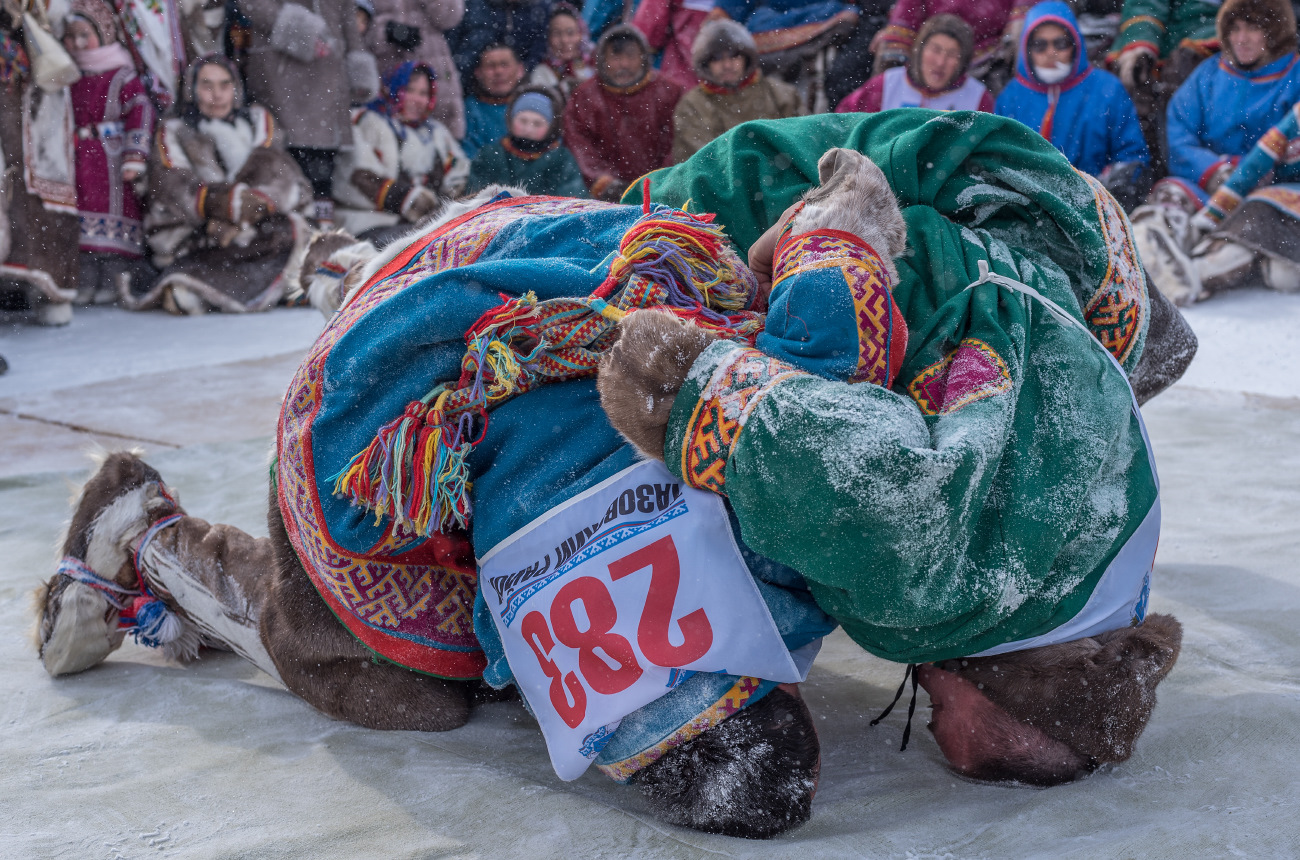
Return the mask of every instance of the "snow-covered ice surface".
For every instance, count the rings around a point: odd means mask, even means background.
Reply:
[[[71,328],[45,332],[0,315],[0,351],[13,366],[0,387],[0,857],[794,857],[1295,857],[1300,839],[1300,631],[1300,298],[1251,291],[1214,299],[1188,312],[1202,349],[1184,381],[1145,408],[1163,482],[1165,520],[1150,608],[1179,616],[1187,630],[1182,659],[1159,691],[1160,704],[1134,758],[1075,784],[1046,790],[979,785],[951,776],[924,726],[924,694],[911,748],[898,753],[903,716],[898,710],[879,727],[866,725],[891,698],[903,669],[864,654],[840,634],[832,636],[803,688],[821,734],[824,767],[811,823],[768,844],[709,836],[660,824],[646,814],[636,790],[615,785],[593,771],[571,784],[553,776],[539,731],[518,704],[487,704],[461,729],[443,734],[369,731],[322,717],[235,656],[216,653],[184,669],[130,643],[92,671],[55,681],[45,675],[30,643],[29,594],[51,571],[72,483],[86,474],[79,448],[92,441],[121,445],[140,439],[192,513],[264,534],[266,459],[275,398],[321,323],[305,311],[184,320],[109,311],[81,312]]]

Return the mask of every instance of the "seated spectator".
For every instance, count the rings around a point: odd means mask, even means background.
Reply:
[[[373,22],[363,32],[364,41],[381,69],[392,69],[406,62],[423,63],[432,68],[437,76],[437,99],[431,118],[441,123],[459,140],[466,134],[462,86],[459,71],[453,59],[445,34],[460,23],[465,13],[465,0],[373,0]]]
[[[531,194],[571,197],[587,197],[587,190],[573,155],[561,143],[561,112],[563,103],[554,91],[546,87],[531,86],[520,89],[508,107],[509,134],[500,140],[480,149],[471,166],[468,193],[474,193],[493,183],[521,187]]]
[[[562,0],[552,7],[548,28],[546,58],[533,69],[528,79],[530,84],[552,88],[566,101],[577,86],[594,75],[594,68],[591,63],[593,46],[587,33],[586,25],[576,7]]]
[[[640,31],[628,25],[618,25],[607,30],[596,47],[596,76],[576,89],[564,115],[564,135],[594,198],[618,200],[628,185],[643,175],[671,163],[674,110],[683,91],[681,86],[658,76],[651,65],[649,47]]]
[[[479,148],[501,139],[506,133],[506,109],[513,92],[523,79],[525,70],[513,48],[502,44],[489,45],[482,51],[474,68],[470,94],[465,100],[466,125],[467,129],[462,145],[465,155],[472,160]]]
[[[502,45],[509,46],[528,71],[542,61],[546,53],[550,0],[465,0],[465,13],[459,25],[445,35],[463,77],[468,77],[476,66],[480,56],[489,46]]]
[[[897,0],[890,14],[887,26],[877,34],[873,42],[874,64],[873,73],[878,74],[887,68],[906,64],[917,35],[924,22],[937,14],[955,14],[971,26],[974,36],[974,51],[967,74],[986,83],[996,95],[1010,75],[1026,12],[1034,5],[1033,0]]]
[[[338,159],[333,184],[337,216],[343,228],[355,236],[384,241],[372,231],[392,232],[386,229],[417,222],[439,207],[439,196],[456,197],[465,189],[470,162],[445,126],[430,117],[436,101],[436,77],[429,65],[406,62],[385,77],[383,96],[364,109],[354,112],[351,149]]]
[[[1100,179],[1126,210],[1138,204],[1150,188],[1149,153],[1131,100],[1115,75],[1089,65],[1077,22],[1068,5],[1060,0],[1049,0],[1034,6],[1026,18],[1017,65],[1017,75],[996,100],[996,113],[1019,121],[1036,130],[1061,150],[1077,169]]]
[[[112,8],[103,0],[73,0],[65,23],[63,41],[82,75],[69,89],[75,132],[75,176],[77,208],[80,220],[80,271],[77,302],[114,303],[123,284],[134,284],[136,289],[153,278],[144,259],[141,202],[133,187],[144,175],[156,118],[154,107],[135,69]]]
[[[804,111],[797,91],[789,84],[763,75],[760,69],[754,39],[744,27],[733,21],[724,19],[707,22],[700,31],[695,43],[693,54],[694,68],[702,83],[684,94],[675,109],[672,157],[675,164],[684,161],[709,142],[733,127],[749,120],[782,118],[801,115]]]
[[[758,52],[766,69],[773,74],[801,73],[815,65],[818,54],[831,45],[842,43],[855,32],[861,18],[857,4],[832,0],[715,0],[716,8],[711,18],[722,14],[744,25],[754,36]]]
[[[660,54],[659,75],[688,89],[699,83],[692,59],[692,48],[700,29],[714,8],[714,0],[639,0],[631,24],[644,34],[650,47]]]
[[[954,15],[940,14],[931,18],[922,26],[914,43],[906,66],[893,67],[876,76],[841,101],[836,108],[837,113],[853,112],[870,113],[902,107],[919,107],[943,110],[979,110],[992,113],[994,109],[993,97],[982,83],[966,75],[973,53],[973,31],[966,22]]]
[[[312,187],[295,162],[284,150],[277,124],[262,105],[246,105],[241,80],[234,63],[217,54],[194,61],[184,79],[179,116],[163,121],[155,140],[149,170],[149,204],[144,219],[145,238],[161,275],[144,294],[123,301],[133,310],[163,307],[173,313],[199,314],[209,310],[240,312],[264,310],[275,305],[285,292],[286,275],[295,247],[309,239],[306,219],[313,211]]]
[[[1300,75],[1295,16],[1288,0],[1225,0],[1217,16],[1217,31],[1223,47],[1219,55],[1199,65],[1170,101],[1167,114],[1170,177],[1156,184],[1147,205],[1133,214],[1135,235],[1143,260],[1157,286],[1176,303],[1185,304],[1259,277],[1265,285],[1284,291],[1300,287],[1300,161],[1296,156],[1295,106],[1300,100]],[[1268,169],[1253,171],[1248,182],[1233,174],[1243,157],[1257,163],[1263,156]]]

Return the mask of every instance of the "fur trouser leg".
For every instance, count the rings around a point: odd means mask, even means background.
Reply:
[[[273,554],[270,540],[254,538],[231,526],[221,524],[213,525],[194,517],[185,517],[162,531],[146,546],[140,558],[141,572],[152,588],[194,622],[205,637],[239,654],[279,681],[280,676],[260,635],[260,616],[266,590],[264,584],[273,568]]]

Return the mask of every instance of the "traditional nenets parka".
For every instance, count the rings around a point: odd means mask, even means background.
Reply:
[[[370,104],[352,111],[352,145],[335,163],[333,194],[337,202],[336,221],[354,235],[420,220],[436,207],[438,196],[456,197],[465,189],[471,162],[446,126],[427,115],[413,123],[402,120],[403,92],[416,74],[426,78],[431,92],[430,109],[434,108],[437,92],[437,73],[429,65],[406,62],[387,72],[380,97]]]
[[[725,370],[740,354],[722,343],[700,356],[674,405],[665,448],[666,465],[690,484],[711,473],[728,497],[749,546],[802,572],[818,601],[863,648],[888,659],[909,663],[1021,648],[1030,643],[1086,636],[1079,624],[1118,627],[1140,622],[1159,520],[1158,483],[1127,380],[1143,353],[1150,313],[1146,282],[1122,212],[1094,179],[1073,170],[1028,128],[980,113],[904,114],[888,113],[751,124],[714,142],[693,161],[649,176],[652,199],[715,211],[734,241],[747,246],[812,184],[819,155],[830,145],[848,146],[879,160],[904,213],[909,254],[895,260],[899,279],[892,292],[908,323],[907,353],[894,387],[846,386],[774,366],[765,374],[774,380],[722,446],[706,444],[708,428],[699,423],[708,403],[732,390]],[[1105,621],[1082,612],[1108,571],[1135,562],[1120,606]],[[733,184],[740,170],[754,170],[764,193],[759,199]],[[810,307],[790,313],[792,329]]]
[[[651,672],[629,639],[610,632],[625,605],[612,604],[610,582],[654,580],[633,633],[639,649],[666,672],[655,699],[595,728],[553,760],[593,762],[614,778],[649,786],[656,812],[668,820],[741,835],[771,835],[806,820],[816,779],[816,741],[809,716],[777,683],[794,677],[834,617],[865,648],[900,663],[968,657],[960,671],[990,666],[979,656],[1072,642],[1068,664],[1082,683],[1017,704],[995,668],[985,679],[989,697],[1081,757],[1079,767],[1127,758],[1178,650],[1177,624],[1166,617],[1142,624],[1159,521],[1157,480],[1128,377],[1153,394],[1166,380],[1144,369],[1148,334],[1156,330],[1144,280],[1121,211],[1093,182],[1022,125],[984,114],[915,111],[747,123],[684,164],[651,176],[650,193],[720,212],[720,223],[670,207],[511,196],[508,191],[446,212],[443,222],[358,268],[339,266],[356,248],[342,247],[318,271],[342,274],[349,289],[285,395],[272,471],[271,538],[262,542],[181,514],[157,475],[127,460],[105,466],[106,478],[91,480],[46,602],[80,585],[117,595],[121,586],[87,569],[88,547],[110,545],[86,526],[124,484],[140,488],[138,532],[111,536],[113,546],[132,546],[143,584],[173,595],[181,585],[216,592],[223,576],[249,583],[237,617],[259,620],[219,636],[319,708],[376,727],[442,727],[463,723],[446,683],[381,664],[356,677],[369,648],[389,661],[446,679],[519,680],[543,725],[557,716],[582,727],[582,710]],[[626,556],[609,551],[694,509],[714,513],[700,552],[726,551],[742,591],[755,598],[721,642],[774,640],[795,671],[736,675],[721,668],[676,672],[710,629],[702,612],[664,597],[722,576],[723,567],[696,568],[661,539]],[[634,350],[617,367],[599,363],[640,318],[720,339],[697,352]],[[776,247],[769,310],[764,318],[756,278],[726,241],[754,246],[767,228],[788,222]],[[601,498],[596,516],[522,566],[496,564],[542,529]],[[667,467],[644,460],[614,425],[631,409],[662,419]],[[70,653],[66,615],[46,614],[42,627],[47,670],[76,672],[104,656]],[[684,363],[681,391],[610,390],[608,371],[628,377],[626,360],[651,369]],[[1123,658],[1091,665],[1108,637],[1131,637]],[[548,618],[526,602],[556,584]],[[144,635],[163,633],[146,606],[136,611]],[[557,578],[578,563],[597,562],[578,580]]]
[[[78,256],[70,251],[78,243],[79,225],[77,214],[71,107],[66,88],[50,80],[36,80],[20,29],[22,22],[0,12],[0,167],[8,178],[0,187],[0,293],[10,308],[20,301],[35,310],[37,322],[48,326],[70,323],[79,274]]]
[[[1016,76],[996,99],[996,113],[1019,121],[1038,131],[1062,151],[1076,168],[1102,180],[1127,209],[1139,204],[1151,186],[1149,171],[1150,156],[1132,100],[1115,76],[1088,63],[1084,39],[1072,10],[1061,0],[1049,0],[1033,7],[1026,16],[1016,64]],[[1034,69],[1027,46],[1036,29],[1047,22],[1065,29],[1074,40],[1074,65],[1067,78],[1052,84],[1044,83]]]
[[[148,207],[144,219],[146,241],[161,275],[145,292],[120,297],[125,305],[136,311],[162,306],[173,312],[198,314],[210,310],[233,312],[265,310],[277,304],[287,289],[286,273],[296,250],[304,250],[311,231],[306,221],[314,214],[312,188],[296,163],[283,149],[283,134],[269,111],[259,104],[245,104],[240,74],[234,63],[218,54],[194,61],[185,77],[179,116],[164,120],[157,132],[150,163]],[[196,83],[202,69],[214,66],[225,73],[234,89],[230,112],[224,117],[206,117],[196,102]]]
[[[740,23],[727,20],[716,20],[705,23],[694,43],[692,57],[694,72],[701,82],[685,93],[676,105],[673,122],[672,158],[674,162],[684,161],[710,141],[740,123],[756,119],[773,119],[797,116],[805,112],[795,87],[776,78],[764,75],[760,68],[754,39]],[[745,59],[745,76],[737,85],[727,86],[710,75],[709,65],[712,61],[730,56],[739,56]]]

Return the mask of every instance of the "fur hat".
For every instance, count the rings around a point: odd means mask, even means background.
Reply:
[[[746,76],[757,67],[758,53],[753,37],[741,23],[727,19],[716,19],[706,22],[701,28],[692,46],[692,62],[695,73],[701,80],[711,83],[718,83],[710,78],[707,65],[714,60],[733,55],[740,55],[746,58]]]
[[[1155,688],[1173,667],[1181,649],[1182,625],[1170,615],[1151,614],[1141,626],[1125,628],[1066,643],[997,655],[944,661],[937,668],[953,672],[976,684],[988,699],[1016,719],[1030,725],[1098,763],[1123,761],[1128,759],[1156,704]]]
[[[928,39],[937,34],[946,35],[958,42],[961,52],[959,67],[949,83],[953,83],[966,74],[972,60],[974,48],[974,34],[970,25],[960,17],[952,14],[942,13],[929,18],[921,27],[913,44],[907,68],[909,77],[916,86],[926,88],[920,72],[920,60],[922,51]]]
[[[116,17],[112,8],[103,0],[72,0],[67,17],[77,17],[87,21],[96,31],[101,45],[105,46],[120,40]]]
[[[1262,65],[1297,51],[1297,22],[1290,0],[1225,0],[1218,13],[1216,21],[1216,32],[1223,51],[1231,56],[1228,35],[1234,23],[1240,21],[1261,27],[1267,34],[1267,53]]]
[[[595,63],[597,75],[603,85],[610,89],[614,89],[604,82],[603,65],[606,52],[612,43],[617,42],[634,41],[640,48],[643,58],[643,74],[636,84],[624,91],[633,91],[640,88],[648,79],[652,70],[652,51],[646,38],[640,30],[630,24],[620,24],[609,28],[601,36],[595,49]]]

